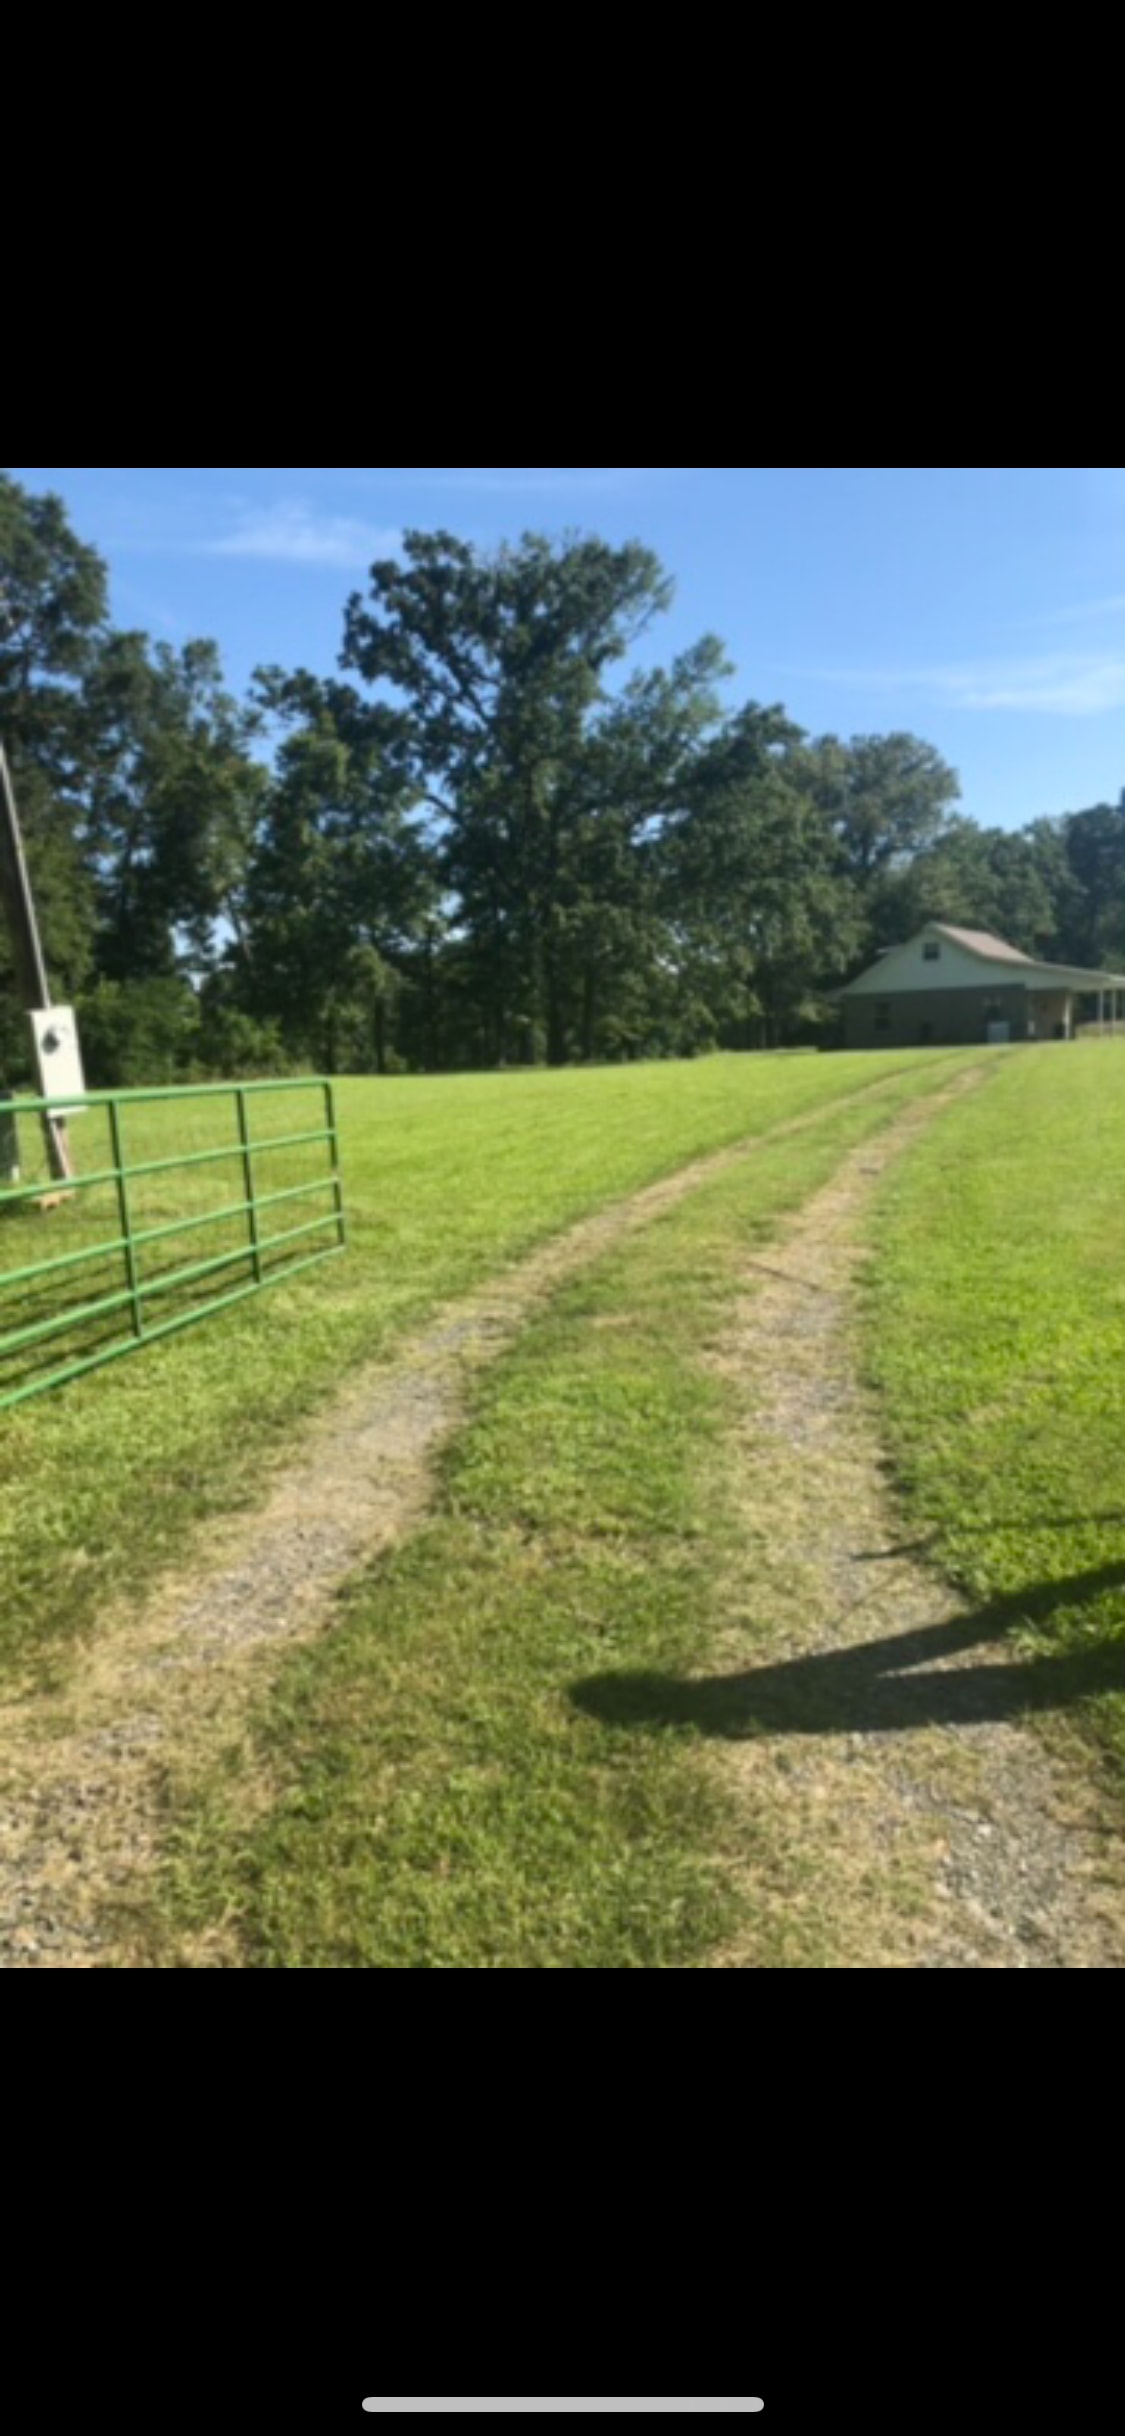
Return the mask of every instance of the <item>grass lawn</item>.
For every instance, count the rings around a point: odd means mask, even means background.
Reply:
[[[829,1177],[845,1150],[874,1134],[908,1099],[946,1079],[948,1065],[920,1060],[883,1096],[828,1109],[814,1129],[763,1144],[757,1157],[714,1178],[563,1290],[476,1388],[473,1415],[445,1458],[435,1511],[412,1538],[350,1587],[334,1630],[287,1660],[265,1708],[207,1780],[170,1791],[171,1854],[149,1911],[128,1929],[141,1958],[205,1960],[210,1953],[257,1966],[626,1967],[685,1965],[704,1959],[735,1924],[734,1831],[700,1741],[682,1733],[623,1735],[583,1707],[575,1692],[591,1674],[618,1667],[674,1674],[704,1666],[725,1618],[726,1552],[743,1543],[721,1452],[734,1391],[708,1358],[748,1280],[747,1253],[768,1242],[777,1220]],[[778,1067],[769,1078],[782,1099],[793,1086]],[[759,1959],[773,1959],[763,1923]]]
[[[911,1533],[926,1540],[934,1562],[970,1592],[1008,1604],[1016,1641],[1034,1662],[1021,1673],[1030,1707],[1072,1716],[1093,1729],[1125,1766],[1125,1044],[1112,1040],[1010,1052],[985,1095],[966,1099],[893,1174],[881,1203],[869,1307],[869,1362],[885,1403],[887,1444],[893,1449]]]
[[[904,1072],[929,1075],[933,1061],[912,1055],[730,1057],[632,1068],[344,1083],[338,1087],[351,1248],[346,1255],[51,1395],[0,1414],[2,1465],[0,1663],[17,1670],[54,1667],[68,1639],[91,1628],[109,1595],[138,1595],[200,1517],[255,1498],[266,1460],[348,1368],[386,1346],[409,1321],[578,1217],[705,1152]],[[77,1203],[38,1220],[4,1211],[0,1200],[0,1269],[82,1242],[98,1213]],[[170,1149],[174,1116],[163,1110],[130,1113],[133,1156]],[[76,1151],[87,1168],[101,1160],[92,1113],[73,1127]],[[28,1319],[27,1293],[0,1290],[0,1328]],[[170,1213],[167,1182],[152,1186],[139,1214],[153,1223]],[[196,1108],[187,1121],[197,1143],[209,1119]],[[99,1223],[117,1233],[108,1196]],[[189,1236],[176,1254],[191,1257]]]

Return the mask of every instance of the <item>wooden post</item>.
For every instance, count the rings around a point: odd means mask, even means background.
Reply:
[[[6,754],[0,743],[0,902],[9,930],[16,981],[25,1013],[51,1006],[49,986]],[[67,1181],[74,1175],[65,1122],[47,1112],[42,1120],[50,1176],[57,1181]]]

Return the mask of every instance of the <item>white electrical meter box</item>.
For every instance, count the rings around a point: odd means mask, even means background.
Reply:
[[[57,1101],[70,1101],[76,1104],[57,1107],[54,1113],[63,1118],[82,1113],[86,1089],[74,1009],[68,1006],[56,1006],[48,1009],[32,1011],[30,1015],[35,1066],[40,1096]]]

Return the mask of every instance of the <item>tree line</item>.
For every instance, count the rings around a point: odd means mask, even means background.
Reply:
[[[669,576],[646,547],[529,535],[486,556],[449,532],[411,532],[345,604],[338,675],[260,668],[244,701],[228,693],[214,642],[173,646],[109,624],[105,563],[73,533],[63,503],[0,476],[0,731],[11,762],[55,995],[77,1002],[90,1081],[102,1085],[297,1067],[383,1072],[677,1055],[832,1038],[833,992],[884,947],[933,917],[994,930],[1031,954],[1084,965],[1125,965],[1125,798],[1006,830],[983,827],[959,810],[959,780],[933,746],[911,735],[811,737],[779,706],[727,703],[725,651],[712,635],[658,669],[634,656],[672,597]],[[0,938],[0,1079],[27,1079],[27,1049],[5,941]]]

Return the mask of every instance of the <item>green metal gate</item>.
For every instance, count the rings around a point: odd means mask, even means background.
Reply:
[[[320,1077],[254,1083],[85,1094],[79,1107],[32,1097],[5,1100],[7,1162],[0,1176],[0,1409],[15,1405],[222,1309],[345,1248],[345,1223],[334,1098],[331,1083]],[[45,1116],[72,1118],[81,1171],[65,1183],[50,1183],[40,1141]],[[207,1256],[184,1261],[177,1239],[203,1230]],[[19,1156],[38,1172],[7,1184],[19,1143]],[[40,1250],[49,1229],[53,1250]],[[228,1272],[222,1292],[210,1290]]]

